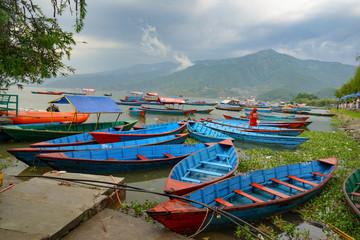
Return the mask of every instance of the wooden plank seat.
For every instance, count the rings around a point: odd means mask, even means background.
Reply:
[[[240,190],[236,189],[235,188],[234,192],[253,201],[253,202],[260,203],[264,202],[264,201],[251,195],[244,192]]]
[[[220,173],[209,171],[204,170],[195,168],[190,168],[189,171],[192,172],[201,173],[209,175],[220,176],[224,176],[222,175],[224,174]]]
[[[167,153],[163,153],[163,155],[169,158],[174,158],[176,157],[171,154]]]
[[[233,206],[233,204],[221,198],[217,198],[214,200],[218,203],[227,207],[229,207]]]
[[[277,191],[264,186],[257,183],[251,183],[250,185],[265,192],[269,193],[275,196],[277,196],[283,198],[288,198],[289,196],[285,194],[281,193]]]
[[[146,156],[140,155],[135,155],[141,160],[148,160],[148,158],[144,157]]]
[[[292,189],[299,190],[297,191],[305,192],[306,190],[297,186],[293,185],[283,181],[279,180],[275,178],[271,178],[273,179],[269,179],[274,182],[288,187]]]
[[[305,184],[307,184],[315,187],[319,185],[318,184],[304,179],[296,177],[291,175],[287,175],[287,177],[293,180],[304,183]]]
[[[199,183],[202,183],[202,181],[198,179],[197,179],[186,177],[185,176],[180,178],[184,181]]]
[[[232,168],[232,166],[227,164],[223,164],[214,162],[202,161],[199,163],[204,164],[215,166],[227,168]]]
[[[323,177],[327,177],[327,175],[321,173],[315,172],[311,172],[311,174],[312,174]]]
[[[356,192],[351,192],[350,195],[360,197],[360,193]]]
[[[230,156],[226,154],[216,154],[216,158],[217,157],[222,160],[224,160],[230,158]]]

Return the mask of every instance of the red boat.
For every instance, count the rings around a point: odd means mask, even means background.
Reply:
[[[45,92],[37,91],[32,91],[33,94],[40,94],[55,95],[61,95],[65,93],[63,92],[59,92],[49,91]]]
[[[149,138],[181,133],[186,129],[187,122],[173,122],[166,125],[158,127],[141,129],[133,131],[123,131],[120,133],[98,132],[90,132],[93,138],[99,143],[109,143],[127,141],[139,139]]]
[[[278,127],[293,128],[297,128],[305,126],[307,126],[313,122],[309,121],[305,121],[289,122],[277,122],[265,121],[261,121],[261,123],[257,125],[260,126],[267,126]],[[226,118],[224,119],[233,120],[249,121],[249,118],[235,117],[227,115],[222,115]]]
[[[10,116],[7,118],[13,121],[13,124],[23,124],[46,123],[57,122],[68,123],[74,121],[74,123],[83,123],[89,118],[90,114],[88,113],[77,113],[75,116],[75,111],[63,112],[58,112],[36,111],[18,111],[17,117],[16,115],[16,111],[10,111],[6,112],[4,111],[0,111],[0,114],[6,114]]]

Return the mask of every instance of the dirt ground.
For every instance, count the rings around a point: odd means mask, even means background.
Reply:
[[[353,139],[354,139],[359,142],[360,142],[360,118],[358,118],[343,114],[336,114],[338,118],[339,118],[341,122],[341,126],[340,129],[350,133]]]

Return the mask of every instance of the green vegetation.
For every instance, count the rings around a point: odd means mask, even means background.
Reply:
[[[70,57],[71,46],[75,44],[72,33],[63,31],[59,25],[55,16],[62,14],[66,7],[70,7],[70,1],[51,1],[54,11],[54,18],[46,17],[39,6],[33,4],[32,0],[2,0],[0,3],[0,30],[1,34],[0,41],[0,86],[6,87],[17,84],[20,88],[23,83],[41,83],[43,78],[55,77],[59,75],[65,75],[75,70],[62,62],[63,57]],[[76,12],[79,13],[76,17],[76,31],[79,32],[84,25],[83,21],[86,13],[85,7],[86,5],[85,0],[73,0],[76,6]]]
[[[352,94],[356,93],[360,91],[360,67],[358,67],[355,73],[354,77],[353,77],[340,88],[335,91],[335,93],[336,97],[340,98],[346,95]]]
[[[339,113],[348,115],[354,117],[360,118],[360,112],[350,110],[344,109],[337,109],[339,110],[332,109],[331,111],[336,113],[337,112]]]
[[[145,217],[146,221],[151,222],[153,221],[152,218],[151,218],[147,216],[146,211],[147,210],[152,208],[158,205],[159,204],[155,202],[151,202],[147,200],[142,204],[136,201],[129,204],[125,201],[121,206],[120,210],[125,213],[128,214],[130,214],[136,217],[140,217],[144,216],[144,214],[146,215]]]
[[[337,104],[337,101],[334,99],[319,99],[319,97],[313,94],[301,93],[300,92],[297,96],[290,101],[291,104],[295,104],[296,103],[301,104],[305,104],[309,106],[313,106],[322,107],[327,106],[333,104]]]
[[[275,152],[269,149],[253,149],[245,151],[240,154],[240,160],[239,171],[246,172],[256,169],[269,169],[277,166],[302,162],[318,159],[335,157],[339,159],[338,166],[331,181],[325,187],[321,194],[293,211],[298,212],[305,220],[313,220],[325,224],[329,223],[350,235],[356,239],[360,239],[360,230],[358,226],[358,221],[354,214],[352,214],[348,205],[342,192],[342,185],[345,178],[355,169],[360,168],[360,162],[358,158],[360,151],[359,143],[351,139],[347,132],[312,132],[307,131],[301,134],[301,136],[311,138],[294,152],[286,151]],[[307,233],[301,233],[289,225],[288,234],[294,237],[302,235],[302,239],[306,239]],[[268,234],[276,231],[271,229]],[[238,230],[237,235],[242,230]]]

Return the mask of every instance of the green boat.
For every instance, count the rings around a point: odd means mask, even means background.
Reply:
[[[82,133],[89,132],[101,129],[114,127],[118,127],[125,131],[129,130],[137,123],[137,119],[133,121],[104,122],[98,123],[92,123],[70,124],[56,124],[52,125],[46,124],[32,125],[2,126],[1,131],[17,141],[29,141],[33,142],[44,141]]]
[[[358,168],[348,176],[345,180],[343,184],[343,191],[346,199],[348,203],[359,219],[360,221],[360,168]]]

